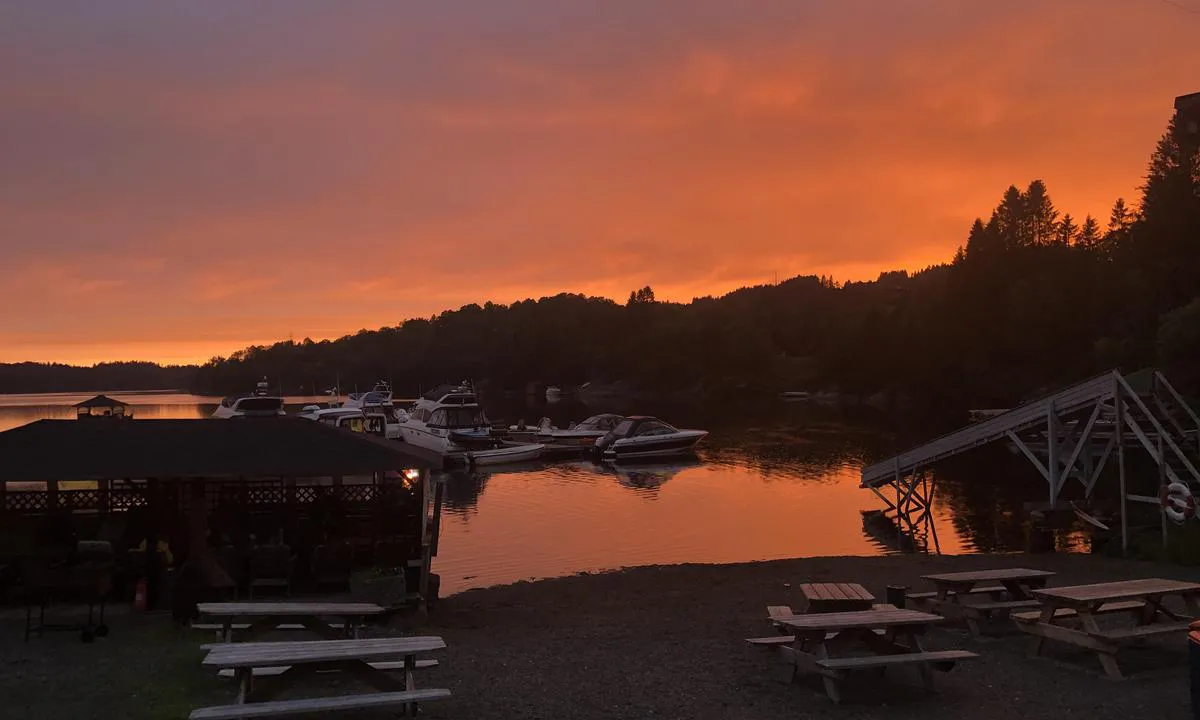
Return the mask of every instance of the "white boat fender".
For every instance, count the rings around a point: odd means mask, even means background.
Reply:
[[[1164,512],[1174,523],[1181,523],[1195,515],[1195,499],[1190,489],[1186,484],[1179,482],[1172,482],[1161,490],[1160,501]]]

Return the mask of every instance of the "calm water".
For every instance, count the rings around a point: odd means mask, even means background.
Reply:
[[[710,415],[694,409],[657,410],[659,415],[679,425],[709,429],[712,434],[701,447],[699,461],[614,467],[581,461],[445,473],[447,496],[436,571],[441,574],[443,593],[520,580],[639,565],[683,563],[720,563],[807,556],[882,554],[898,550],[893,530],[874,528],[862,512],[881,508],[873,493],[857,488],[863,461],[908,443],[888,431],[862,425],[818,407],[783,402],[751,412]],[[933,525],[942,553],[1025,549],[1031,540],[1021,501],[1038,498],[1044,490],[1021,463],[1006,463],[1001,454],[941,470]],[[73,418],[73,405],[92,394],[0,395],[0,431],[43,418]],[[131,404],[136,418],[208,418],[220,399],[173,393],[106,393]],[[489,411],[493,417],[534,421],[544,413],[561,422],[590,414],[589,408],[567,405],[524,407],[512,404]],[[1087,539],[1078,527],[1060,528],[1049,542],[1059,550],[1084,548]],[[289,407],[309,403],[311,398],[289,398]]]

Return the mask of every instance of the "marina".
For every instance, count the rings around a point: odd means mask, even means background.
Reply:
[[[861,459],[895,443],[888,428],[845,419],[818,406],[781,402],[735,418],[693,417],[695,424],[714,428],[693,456],[626,463],[603,462],[570,445],[521,463],[431,470],[445,490],[438,554],[433,565],[443,596],[494,584],[632,566],[689,562],[736,562],[802,556],[890,554],[914,549],[912,538],[896,534],[895,523],[879,514],[874,495],[859,488]],[[931,513],[943,554],[1020,550],[1031,547],[1033,520],[1022,505],[1037,493],[1037,473],[1028,471],[1024,460],[1001,451],[998,457],[932,468],[941,498]],[[221,399],[186,395],[111,393],[140,418],[208,418]],[[9,396],[0,410],[0,430],[44,418],[75,418],[75,405],[91,396],[65,394],[52,396]],[[1067,522],[1044,530],[1058,549],[1086,551],[1109,535],[1073,515]],[[326,399],[318,397],[287,397],[284,404],[291,415]],[[497,405],[488,414],[509,418],[537,413],[539,409]],[[565,403],[555,417],[598,415]],[[435,464],[440,456],[409,444],[406,449]],[[95,483],[64,483],[61,490],[95,490]],[[687,408],[663,408],[663,416],[689,418]],[[978,495],[981,487],[1002,487],[1006,496]],[[1006,479],[1002,485],[981,474],[986,468]],[[36,489],[36,484],[12,484],[12,488]]]

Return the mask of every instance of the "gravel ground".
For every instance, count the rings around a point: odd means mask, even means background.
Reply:
[[[1096,657],[1047,642],[1048,657],[1028,658],[1028,638],[1017,634],[974,640],[958,627],[941,627],[926,637],[928,647],[972,649],[983,657],[936,675],[938,694],[926,694],[911,668],[895,668],[882,678],[870,672],[856,673],[844,685],[844,704],[832,705],[816,681],[787,682],[772,654],[746,645],[742,638],[769,633],[764,617],[766,604],[800,604],[791,585],[806,581],[861,581],[882,600],[887,584],[920,585],[921,574],[1012,566],[1034,567],[1058,572],[1054,586],[1150,576],[1200,580],[1200,570],[1075,555],[1006,555],[957,557],[818,558],[736,565],[651,567],[474,590],[443,600],[424,623],[410,623],[405,631],[443,635],[450,647],[437,655],[443,666],[419,678],[418,685],[451,688],[453,699],[425,706],[430,718],[729,718],[763,720],[810,718],[970,718],[978,720],[1029,718],[1190,718],[1186,642],[1181,636],[1154,641],[1120,656],[1123,669],[1134,677],[1117,683],[1103,678]],[[72,634],[56,634],[21,644],[19,623],[8,613],[0,624],[0,660],[0,718],[183,718],[189,708],[231,700],[232,686],[200,670],[199,632],[168,630],[166,618],[124,614],[113,619],[113,635],[86,647]]]

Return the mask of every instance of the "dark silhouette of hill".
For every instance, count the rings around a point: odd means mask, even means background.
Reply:
[[[73,366],[64,364],[23,362],[23,363],[0,364],[0,393],[84,392],[98,390],[124,390],[131,391],[185,389],[192,385],[197,366],[163,366],[148,362],[121,362],[101,363],[90,366]]]

